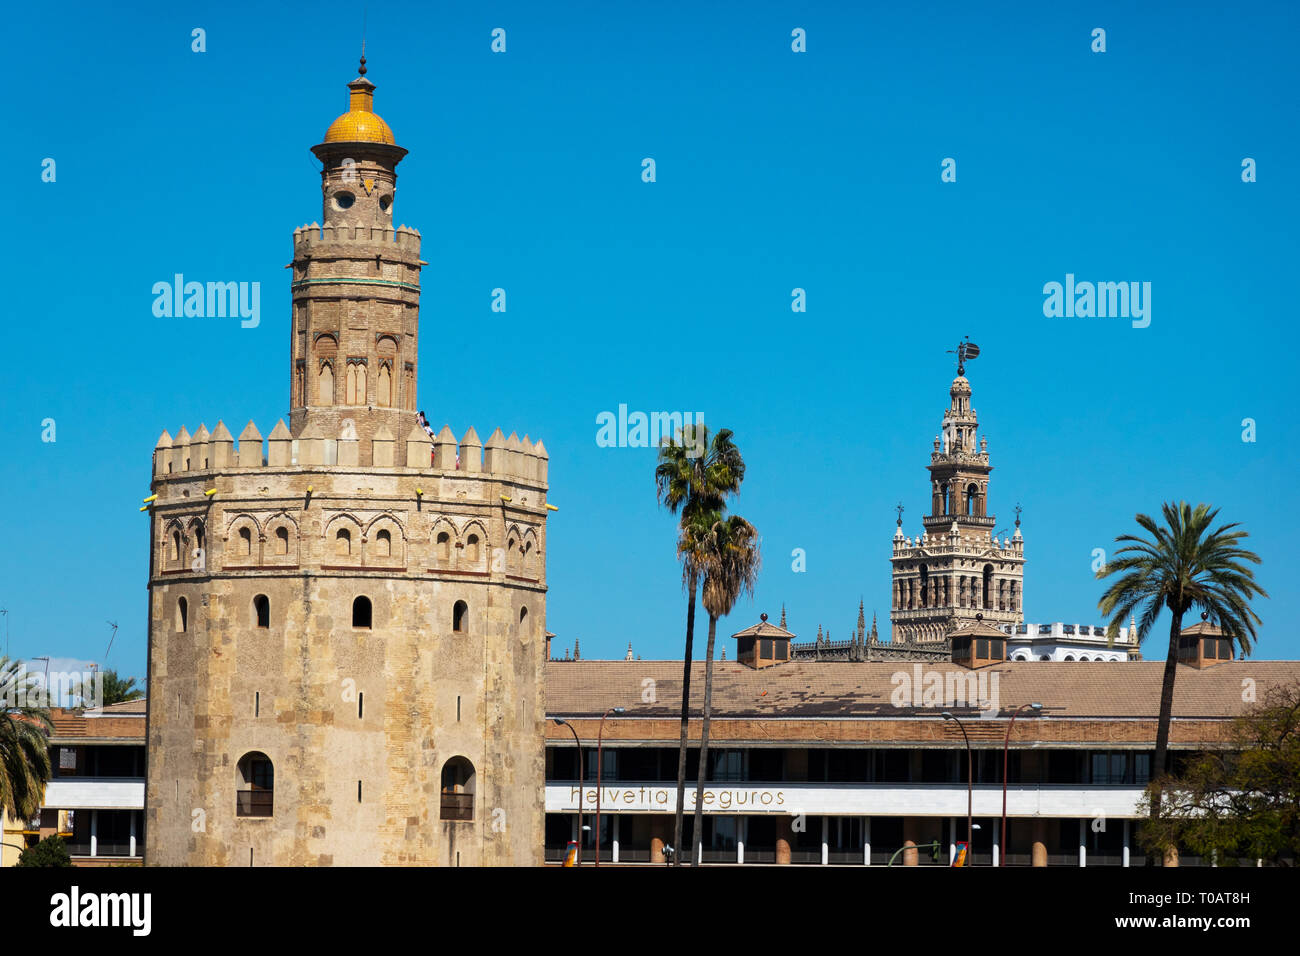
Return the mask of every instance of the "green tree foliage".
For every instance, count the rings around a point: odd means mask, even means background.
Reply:
[[[72,861],[64,840],[61,836],[55,835],[43,839],[34,846],[23,851],[16,866],[25,867],[72,867]]]
[[[1261,703],[1233,723],[1228,748],[1206,752],[1193,759],[1181,774],[1167,778],[1163,789],[1161,818],[1146,822],[1138,833],[1139,843],[1153,854],[1168,846],[1177,846],[1224,866],[1236,865],[1241,858],[1294,867],[1300,858],[1300,681],[1270,689]],[[1144,810],[1152,798],[1150,787],[1144,799]]]

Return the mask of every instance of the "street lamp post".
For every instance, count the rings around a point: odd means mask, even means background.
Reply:
[[[1026,708],[1031,708],[1036,712],[1041,712],[1043,704],[1036,702],[1020,705],[1013,714],[1008,726],[1004,740],[1004,760],[1002,814],[1000,837],[1002,845],[998,863],[999,867],[1003,866],[1009,841],[1007,830],[1007,792],[1009,740],[1015,720],[1019,713]]]
[[[582,794],[584,787],[582,750],[580,741],[573,726],[564,719],[556,717],[552,719],[556,725],[568,727],[573,735],[577,749],[578,779],[579,783],[578,792],[578,827],[577,850],[575,861],[575,866],[581,866],[581,856],[583,831]]]
[[[967,852],[967,866],[973,865],[973,816],[972,812],[973,802],[973,779],[972,754],[968,737],[962,723],[956,716],[949,712],[943,712],[942,717],[946,720],[953,720],[958,726],[962,733],[966,745],[968,768],[968,829]]]
[[[626,709],[622,707],[614,707],[607,710],[602,716],[598,731],[597,776],[596,824],[595,833],[595,866],[600,866],[601,834],[601,803],[602,765],[602,751],[603,725],[606,718],[612,713],[622,715]]]

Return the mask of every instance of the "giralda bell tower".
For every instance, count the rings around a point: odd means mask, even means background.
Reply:
[[[892,640],[897,643],[923,643],[943,640],[950,630],[980,619],[997,628],[1020,623],[1023,617],[1023,542],[1018,515],[1013,536],[1000,541],[994,536],[995,518],[987,509],[991,468],[986,438],[977,438],[977,416],[971,404],[972,388],[964,373],[964,364],[979,354],[978,347],[965,340],[958,348],[958,374],[950,387],[950,404],[943,414],[941,433],[934,441],[930,464],[931,511],[923,517],[923,532],[914,540],[903,533],[901,512],[893,540],[892,563]]]

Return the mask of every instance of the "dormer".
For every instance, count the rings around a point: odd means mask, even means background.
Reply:
[[[1006,662],[1006,633],[980,620],[972,623],[949,631],[946,637],[951,643],[953,663],[969,668],[976,668]]]
[[[1231,639],[1223,636],[1221,629],[1204,620],[1183,630],[1179,636],[1177,657],[1178,663],[1201,669],[1234,659],[1233,647]]]
[[[783,663],[790,659],[790,643],[796,636],[784,628],[769,623],[767,613],[762,613],[759,623],[732,635],[737,641],[737,660],[747,666],[757,669]]]

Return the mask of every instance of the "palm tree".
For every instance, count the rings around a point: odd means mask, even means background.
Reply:
[[[674,828],[674,865],[680,865],[687,753],[690,685],[696,598],[701,566],[700,536],[712,523],[706,524],[707,516],[722,509],[728,496],[737,493],[744,476],[744,460],[733,442],[731,429],[720,429],[711,439],[705,425],[689,425],[682,429],[677,439],[667,438],[661,446],[655,476],[658,500],[675,515],[681,512],[677,554],[682,563],[683,584],[688,594],[687,622],[684,652],[677,794]]]
[[[698,865],[702,840],[703,791],[706,779],[709,730],[711,713],[714,654],[717,621],[731,611],[739,597],[745,593],[752,594],[761,560],[757,530],[742,517],[733,515],[724,519],[719,514],[704,539],[704,573],[701,599],[710,618],[705,663],[705,685],[694,821],[694,848],[691,865]]]
[[[27,675],[21,662],[0,655],[0,816],[7,812],[16,819],[27,820],[39,812],[45,787],[52,773],[48,740],[52,725],[48,708],[29,704],[42,698],[43,690],[32,675]]]
[[[1238,546],[1249,535],[1234,522],[1209,530],[1219,512],[1208,505],[1167,502],[1162,506],[1165,528],[1148,515],[1138,514],[1135,519],[1151,538],[1125,534],[1114,540],[1127,545],[1116,552],[1114,560],[1096,574],[1100,578],[1118,574],[1098,603],[1102,614],[1112,618],[1106,636],[1113,643],[1121,623],[1142,605],[1137,625],[1139,640],[1145,638],[1164,608],[1172,614],[1161,695],[1155,754],[1151,774],[1150,819],[1160,817],[1162,777],[1165,773],[1179,642],[1184,614],[1194,607],[1200,608],[1245,655],[1250,652],[1260,620],[1247,603],[1253,595],[1268,596],[1255,582],[1254,572],[1242,562],[1261,563],[1259,556]]]
[[[102,671],[102,694],[98,693],[94,676],[88,681],[75,683],[71,689],[72,694],[80,698],[83,707],[89,702],[98,707],[141,699],[145,696],[145,692],[135,686],[135,678],[122,679],[113,668]]]

